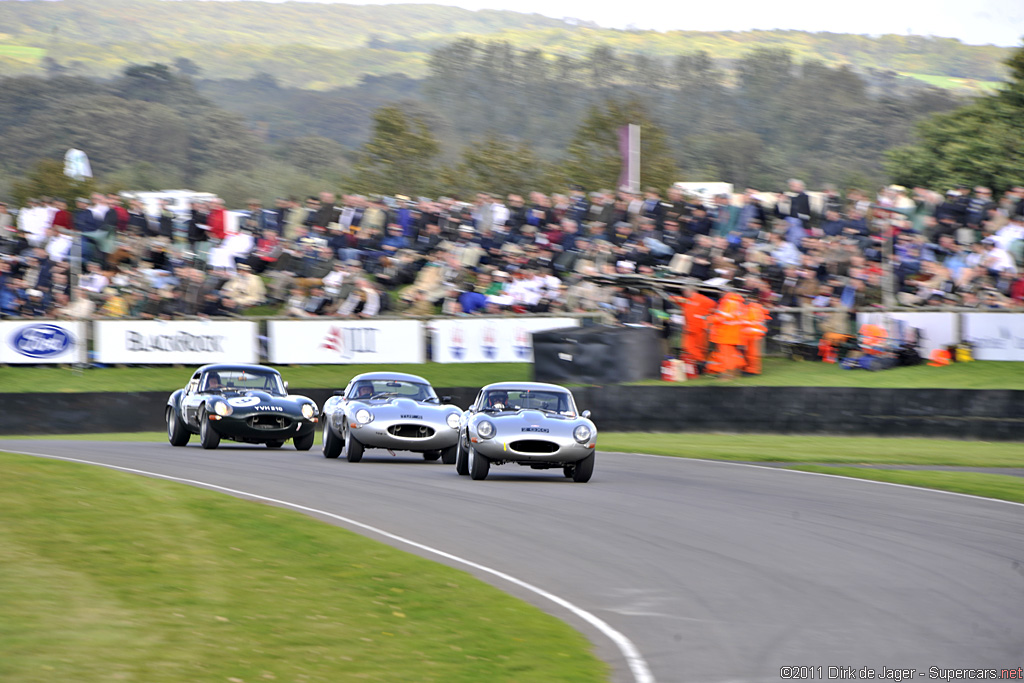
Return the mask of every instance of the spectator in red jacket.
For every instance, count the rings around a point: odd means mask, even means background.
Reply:
[[[226,218],[226,213],[223,200],[215,197],[210,203],[210,210],[207,219],[207,224],[209,227],[209,233],[210,238],[222,241],[226,236],[227,229]]]

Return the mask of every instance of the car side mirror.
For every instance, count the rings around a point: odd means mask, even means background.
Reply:
[[[591,411],[589,410],[585,410],[581,413],[581,417],[589,419],[591,416]]]
[[[448,395],[444,395],[446,396],[441,396],[441,403],[446,404],[451,404],[452,402],[452,396]]]
[[[336,390],[331,394],[334,396],[343,396],[344,394],[344,390]]]
[[[283,384],[285,389],[287,390],[289,387],[289,383],[288,381],[284,381]]]

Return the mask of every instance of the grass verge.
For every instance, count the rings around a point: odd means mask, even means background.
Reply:
[[[985,361],[955,364],[945,367],[916,366],[896,368],[880,372],[842,369],[835,365],[778,358],[767,358],[761,375],[725,381],[704,377],[674,385],[679,386],[820,386],[876,388],[1024,389],[1024,363]],[[0,366],[0,385],[3,393],[125,391],[173,391],[184,386],[194,369],[190,366],[119,367],[93,368],[80,371],[57,367],[28,367]],[[283,377],[293,388],[343,388],[352,377],[360,373],[387,369],[420,375],[438,387],[479,387],[492,382],[530,380],[533,368],[529,363],[451,364],[427,363],[418,365],[351,365],[277,366]],[[670,384],[653,379],[635,383],[642,385]]]
[[[678,384],[678,386],[806,386],[872,388],[967,389],[1024,389],[1024,363],[1013,362],[979,361],[967,363],[956,363],[943,367],[923,365],[893,368],[885,371],[845,370],[835,364],[792,360],[785,358],[767,358],[764,362],[762,374],[725,381],[706,376]],[[671,383],[653,379],[634,383],[641,385],[659,385]]]
[[[3,393],[135,391],[165,391],[169,393],[184,386],[196,367],[191,366],[117,367],[91,368],[80,371],[58,367],[23,367],[7,366],[0,368],[0,385]],[[427,363],[400,365],[325,365],[277,366],[283,377],[293,388],[344,388],[351,378],[360,373],[385,370],[412,373],[423,377],[436,387],[476,387],[498,381],[529,380],[533,369],[530,363],[454,364]]]
[[[606,679],[607,668],[590,653],[590,643],[564,623],[466,574],[289,511],[183,485],[69,463],[0,453],[0,605],[0,680],[21,682],[145,680],[151,683],[190,681],[332,681],[364,679],[386,681],[589,681]]]
[[[956,472],[917,470],[878,470],[844,467],[812,466],[797,466],[789,469],[821,473],[949,491],[1015,502],[1024,503],[1024,478],[1006,475],[965,472]]]
[[[757,462],[942,465],[979,467],[1024,467],[1024,442],[986,442],[912,438],[887,438],[802,435],[603,432],[598,435],[599,449],[609,451],[638,452],[681,457]]]

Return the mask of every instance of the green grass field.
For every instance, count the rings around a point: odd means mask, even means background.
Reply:
[[[57,367],[0,367],[0,393],[120,391],[174,391],[187,383],[196,368],[168,366],[90,368],[81,370]],[[463,364],[457,365],[429,363],[420,365],[326,365],[278,366],[283,378],[294,388],[343,388],[354,375],[367,372],[389,370],[420,375],[437,387],[478,387],[494,381],[531,379],[532,365],[525,363]]]
[[[818,386],[887,388],[1024,389],[1024,363],[1002,362],[960,363],[938,368],[925,365],[896,368],[880,372],[841,369],[836,365],[768,357],[765,362],[763,374],[726,381],[705,377],[677,384],[683,386],[720,385],[733,386]],[[169,366],[92,368],[81,370],[57,367],[30,367],[2,366],[0,370],[0,393],[115,391],[173,391],[186,383],[195,368]],[[343,388],[351,377],[364,372],[388,369],[421,375],[437,387],[479,387],[491,382],[511,380],[530,380],[533,366],[525,363],[461,364],[426,363],[421,365],[362,365],[282,366],[278,368],[292,388]],[[670,384],[656,379],[636,383],[644,385]]]
[[[593,656],[584,637],[560,621],[466,574],[296,513],[184,485],[70,463],[0,453],[0,606],[0,680],[20,683],[140,681],[174,683],[185,681],[334,681],[351,680],[464,682],[495,681],[594,681],[607,679],[607,667]]]

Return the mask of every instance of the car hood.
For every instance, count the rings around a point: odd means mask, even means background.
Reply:
[[[227,393],[222,397],[234,410],[235,414],[261,413],[266,412],[300,413],[302,404],[314,404],[312,400],[304,396],[296,395],[288,395],[284,396],[274,395],[263,391],[249,390],[236,393]]]
[[[365,408],[371,411],[377,419],[383,419],[444,420],[449,413],[461,414],[461,408],[448,404],[426,403],[404,398],[388,398],[390,399],[361,402],[350,403],[350,410]]]

